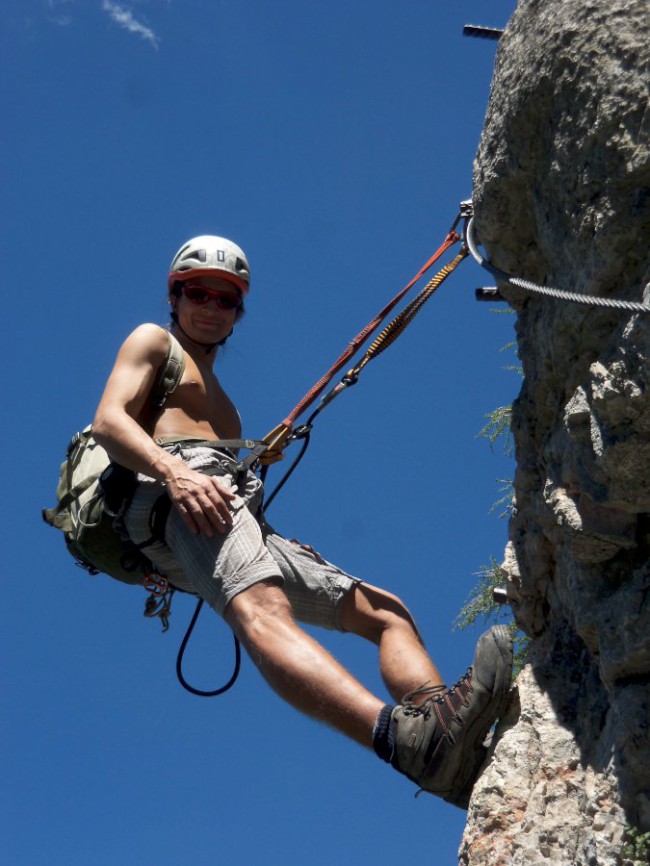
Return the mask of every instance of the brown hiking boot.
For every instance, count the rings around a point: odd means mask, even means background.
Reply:
[[[472,789],[486,755],[483,743],[488,732],[505,707],[511,683],[512,659],[512,638],[508,627],[500,625],[490,629],[478,641],[472,666],[453,687],[423,685],[405,696],[402,703],[394,709],[391,718],[395,744],[392,765],[425,790],[463,808],[467,808]],[[422,703],[413,703],[413,697],[427,695]]]

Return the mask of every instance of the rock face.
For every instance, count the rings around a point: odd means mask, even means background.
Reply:
[[[516,622],[532,638],[530,662],[518,681],[518,693],[491,762],[474,791],[460,856],[462,864],[619,864],[625,825],[650,829],[650,315],[583,306],[500,287],[517,312],[517,336],[525,380],[512,412],[516,451],[516,505],[504,567]],[[542,284],[600,296],[650,302],[650,110],[648,106],[650,14],[647,0],[521,0],[499,44],[490,104],[476,162],[474,198],[477,234],[492,262],[503,270]]]

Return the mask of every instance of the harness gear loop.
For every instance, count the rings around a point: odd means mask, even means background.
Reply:
[[[161,597],[169,590],[170,586],[168,579],[164,576],[159,574],[156,572],[152,572],[146,576],[142,584],[146,591],[147,591],[155,597]]]
[[[150,618],[160,617],[163,632],[167,631],[169,627],[169,617],[171,614],[171,604],[175,589],[169,582],[165,576],[161,575],[156,572],[152,572],[145,577],[142,585],[150,594],[145,603],[144,616]]]

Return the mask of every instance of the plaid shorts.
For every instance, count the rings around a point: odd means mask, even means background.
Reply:
[[[167,448],[196,471],[208,470],[237,494],[229,505],[233,515],[233,525],[226,534],[216,534],[212,539],[202,533],[195,535],[187,529],[178,511],[172,507],[165,528],[165,539],[142,548],[158,570],[179,588],[198,594],[222,615],[233,597],[258,582],[271,579],[281,584],[292,605],[295,618],[303,622],[340,630],[340,603],[349,590],[360,581],[323,559],[311,549],[278,534],[262,519],[259,511],[263,495],[262,484],[252,472],[237,473],[234,459],[226,453],[209,447],[179,443]],[[132,541],[141,544],[151,538],[152,508],[165,491],[161,484],[139,474],[139,485],[124,518],[124,524]]]

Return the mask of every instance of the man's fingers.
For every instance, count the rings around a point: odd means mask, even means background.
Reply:
[[[199,534],[199,528],[190,511],[186,505],[182,502],[176,502],[175,504],[177,509],[180,514],[183,521],[192,534]]]
[[[224,482],[213,476],[208,476],[209,479],[213,486],[220,495],[229,500],[235,499],[236,493],[232,489],[231,485]]]
[[[212,526],[220,532],[226,532],[233,523],[233,517],[227,505],[222,496],[215,492],[211,495],[201,502],[204,514],[207,518]]]
[[[207,492],[207,497],[209,505],[209,512],[212,517],[212,510],[214,510],[218,523],[214,524],[217,529],[221,530],[221,525],[225,524],[227,528],[232,525],[233,519],[228,503],[234,499],[236,494],[227,487],[214,484]]]
[[[236,493],[229,483],[215,477],[192,473],[193,477],[186,478],[184,487],[180,490],[175,502],[185,523],[193,534],[203,533],[212,538],[215,530],[220,533],[226,533],[230,528],[233,522],[233,516],[229,508],[229,503],[236,498]]]
[[[227,509],[224,505],[224,510],[218,510],[213,502],[207,498],[201,502],[197,502],[195,506],[186,513],[189,519],[185,521],[195,534],[203,533],[212,539],[214,535],[215,530],[220,533],[224,533],[228,531],[232,521],[227,519],[222,515],[227,514]]]

